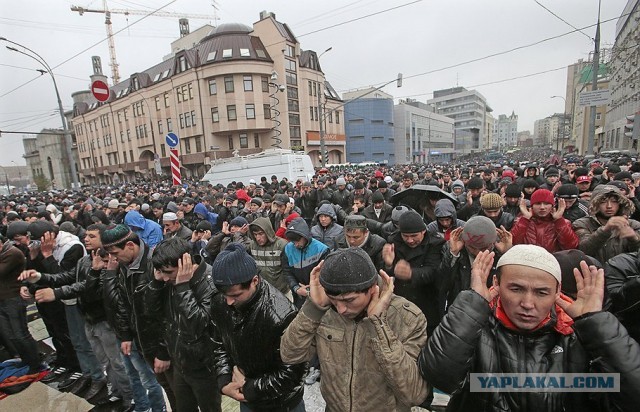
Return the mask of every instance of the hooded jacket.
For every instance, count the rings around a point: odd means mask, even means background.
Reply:
[[[284,333],[280,347],[283,360],[291,363],[308,361],[317,353],[322,371],[321,392],[326,402],[326,412],[358,411],[377,412],[409,412],[412,406],[422,403],[428,394],[428,383],[419,376],[416,359],[420,350],[427,341],[425,317],[417,307],[399,296],[392,295],[387,311],[383,316],[353,320],[343,317],[333,308],[320,308],[308,299],[300,312]]]
[[[529,333],[521,333],[511,329],[503,316],[499,316],[497,307],[491,308],[485,299],[472,289],[460,293],[423,349],[419,358],[419,367],[423,377],[435,387],[452,395],[446,410],[463,412],[486,411],[607,411],[611,410],[636,411],[640,400],[640,346],[630,338],[626,331],[611,313],[601,311],[586,314],[576,318],[571,328],[560,320],[567,318],[552,308],[549,319],[544,325]],[[469,373],[581,373],[596,372],[620,373],[620,392],[604,393],[572,392],[470,392]]]
[[[616,216],[630,216],[633,211],[633,206],[629,200],[618,192],[611,192],[599,191],[596,189],[593,193],[590,202],[589,210],[591,215],[586,217],[581,218],[573,222],[573,227],[580,240],[578,248],[586,254],[595,258],[601,262],[606,262],[610,259],[622,253],[628,253],[637,251],[640,246],[640,222],[632,219],[628,219],[629,225],[633,228],[636,233],[636,239],[632,238],[621,238],[616,235],[615,230],[609,231],[604,231],[604,225],[598,220],[597,215],[600,205],[605,197],[615,193],[619,203],[619,209]]]
[[[267,282],[261,279],[253,296],[240,307],[228,306],[221,294],[214,297],[211,306],[213,319],[216,325],[214,342],[212,350],[215,357],[218,376],[218,385],[220,389],[231,382],[233,367],[236,366],[244,372],[245,380],[242,392],[250,409],[257,412],[287,412],[299,404],[303,397],[304,389],[302,379],[306,365],[302,362],[285,362],[280,355],[280,343],[283,332],[296,316],[296,310],[289,300]]]
[[[251,240],[250,247],[250,252],[260,270],[260,275],[283,294],[287,294],[290,291],[288,283],[283,274],[283,269],[284,251],[287,241],[276,236],[274,231],[268,218],[264,217],[260,217],[250,223],[248,234]],[[252,231],[253,228],[259,228],[264,231],[267,237],[267,243],[263,246],[258,245]]]
[[[606,263],[605,270],[605,276],[606,286],[612,301],[612,306],[609,310],[616,315],[620,321],[627,329],[631,337],[640,343],[640,278],[638,275],[640,272],[640,259],[637,252],[621,254],[612,258]]]
[[[427,231],[429,235],[449,241],[450,232],[459,227],[464,227],[465,222],[463,220],[457,219],[457,215],[455,207],[451,201],[447,199],[441,199],[437,201],[434,210],[436,220],[427,225]],[[437,218],[444,218],[448,217],[452,218],[452,224],[447,230],[443,230],[438,223]]]
[[[213,227],[217,227],[216,226],[218,222],[218,215],[217,213],[209,212],[209,211],[206,206],[202,203],[197,203],[194,209],[194,213],[201,216],[203,218],[209,222],[210,222]]]
[[[124,222],[135,233],[151,248],[153,248],[164,239],[161,226],[157,223],[143,217],[139,212],[132,210],[125,215]]]
[[[326,245],[312,237],[309,229],[304,219],[299,218],[293,220],[287,229],[287,232],[295,233],[303,237],[307,240],[306,246],[301,249],[296,248],[293,242],[289,242],[285,247],[285,259],[283,263],[283,272],[291,290],[292,290],[301,283],[304,285],[309,285],[311,270],[323,260],[330,251]],[[298,295],[294,293],[294,301]],[[303,302],[298,301],[299,305]]]
[[[327,227],[323,227],[319,222],[311,228],[311,233],[312,237],[328,246],[332,251],[337,249],[336,239],[345,233],[342,226],[336,223],[337,216],[332,204],[324,204],[319,207],[315,217],[318,219],[320,215],[325,215],[331,217],[332,221]]]

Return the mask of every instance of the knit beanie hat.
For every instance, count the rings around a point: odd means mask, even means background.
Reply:
[[[375,192],[374,192],[371,198],[372,203],[384,202],[384,196],[381,192],[377,191]]]
[[[479,249],[488,248],[496,242],[497,236],[496,226],[492,220],[485,216],[474,216],[465,223],[461,237],[465,244],[474,248]]]
[[[339,186],[343,185],[346,186],[346,180],[344,178],[340,177],[336,179],[336,185]]]
[[[460,179],[453,181],[452,185],[452,189],[456,187],[460,187],[460,188],[464,189],[464,184]]]
[[[505,192],[506,197],[519,197],[523,194],[518,184],[511,184],[506,187]]]
[[[319,278],[320,283],[330,294],[335,295],[365,290],[374,285],[377,279],[377,271],[371,259],[367,253],[360,248],[348,248],[346,249],[340,249],[329,254],[325,259]]]
[[[250,203],[254,204],[258,206],[262,206],[263,202],[259,197],[256,197],[251,199]]]
[[[539,186],[539,184],[533,179],[526,179],[523,184],[523,188],[530,188],[532,187],[537,189]]]
[[[556,193],[558,198],[578,198],[579,194],[579,190],[576,185],[570,183],[566,183],[561,186],[558,189]]]
[[[406,206],[396,206],[392,211],[391,219],[396,225],[399,221],[400,217],[408,211],[411,210]]]
[[[629,179],[633,180],[632,175],[630,172],[626,171],[621,171],[623,172],[616,173],[615,176],[614,180],[622,181],[624,179]]]
[[[490,210],[494,210],[502,208],[503,204],[502,198],[499,194],[495,193],[486,193],[480,197],[480,204],[483,209]]]
[[[552,192],[546,189],[537,189],[531,196],[530,200],[530,204],[532,205],[543,202],[551,205],[555,204],[554,196]]]
[[[223,251],[219,253],[212,266],[213,280],[215,285],[231,286],[247,282],[251,280],[258,272],[257,266],[255,261],[247,252],[244,246],[239,243],[230,243]]]
[[[556,176],[556,177],[559,176],[559,170],[553,167],[551,167],[545,171],[545,177]]]
[[[176,203],[172,201],[169,201],[166,207],[167,211],[177,213],[179,209]]]
[[[480,189],[484,188],[484,181],[481,177],[475,177],[470,179],[467,185],[468,190],[469,189]]]
[[[234,226],[243,227],[241,226],[248,225],[248,222],[245,217],[239,216],[231,220],[229,224],[229,227]]]
[[[62,223],[59,227],[60,231],[62,231],[70,233],[74,235],[77,235],[79,227],[76,227],[71,221],[67,221]]]
[[[417,233],[426,230],[426,226],[421,216],[417,212],[413,211],[408,211],[401,215],[398,223],[399,229],[401,233]]]
[[[368,229],[367,224],[367,220],[364,216],[360,215],[351,215],[346,217],[344,224],[344,230],[353,229],[361,229],[366,230]]]
[[[15,221],[10,223],[7,229],[6,237],[11,240],[17,235],[21,235],[26,236],[29,230],[29,223],[22,221]]]
[[[27,230],[31,233],[31,238],[39,240],[45,233],[50,232],[59,233],[52,223],[45,221],[40,220],[30,223]]]
[[[111,225],[101,233],[101,239],[102,245],[105,249],[109,247],[123,242],[129,239],[132,234],[132,232],[128,226],[123,224],[119,224],[115,225]]]
[[[552,253],[560,265],[562,277],[562,286],[561,288],[562,292],[575,299],[577,294],[577,285],[573,271],[574,267],[580,270],[580,262],[584,260],[589,265],[593,265],[599,268],[603,267],[598,261],[588,256],[579,250],[573,249]]]
[[[545,249],[539,246],[533,245],[522,245],[516,245],[509,249],[499,260],[496,267],[499,268],[506,265],[519,265],[543,270],[551,275],[560,283],[562,282],[562,277],[560,265],[554,256]]]

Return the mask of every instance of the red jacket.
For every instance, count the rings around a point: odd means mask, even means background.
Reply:
[[[573,230],[569,220],[562,218],[555,220],[550,217],[542,219],[535,216],[529,219],[519,216],[511,231],[513,238],[513,244],[531,244],[541,246],[551,253],[563,250],[578,249],[579,239]]]

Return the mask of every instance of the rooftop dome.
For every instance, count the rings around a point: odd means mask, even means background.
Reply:
[[[227,34],[247,34],[253,31],[252,27],[239,23],[225,23],[220,25],[219,25],[209,32],[208,35],[203,38],[201,42],[205,41],[217,36]]]

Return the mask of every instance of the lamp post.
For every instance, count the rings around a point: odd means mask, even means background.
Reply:
[[[19,178],[20,190],[21,192],[22,190],[22,179],[21,172],[19,168],[19,166],[15,161],[11,161],[11,162],[17,169]]]
[[[321,85],[320,90],[318,90],[318,112],[319,128],[320,146],[321,158],[321,162],[322,168],[326,166],[327,159],[325,142],[324,133],[324,122],[322,110],[322,96],[324,93],[324,80]],[[317,56],[319,67],[319,62],[320,58],[326,53],[332,50],[332,47],[328,47],[324,52]]]
[[[562,96],[554,95],[555,96],[551,96],[551,98],[560,98],[564,101],[565,105],[565,109],[563,110],[562,129],[562,136],[563,146],[564,144],[564,140],[566,125],[565,126],[566,118],[566,98]],[[560,151],[559,148],[559,142],[560,136],[559,132],[557,137],[556,144],[556,151]],[[559,124],[558,129],[560,128],[560,123],[557,124]]]
[[[4,41],[22,48],[33,54],[27,53],[14,47],[6,46],[7,49],[24,55],[34,60],[43,66],[47,70],[36,70],[43,74],[46,72],[51,76],[56,94],[59,112],[62,124],[64,135],[66,153],[69,161],[69,164],[73,189],[79,189],[79,182],[76,173],[76,166],[72,151],[72,140],[70,132],[68,128],[59,92],[55,78],[51,68],[48,64],[39,54],[25,46],[2,37],[0,37],[0,41]]]
[[[0,166],[2,169],[5,175],[5,179],[7,190],[7,194],[10,195],[11,193],[10,185],[9,184],[8,175],[5,168],[2,166]]]

